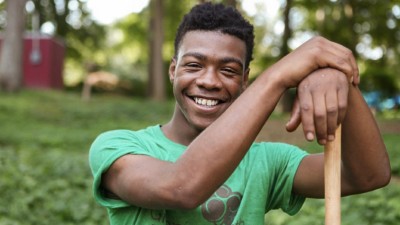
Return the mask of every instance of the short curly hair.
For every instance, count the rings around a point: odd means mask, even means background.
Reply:
[[[185,34],[190,31],[200,30],[203,31],[217,31],[234,36],[245,42],[246,48],[245,68],[248,68],[252,58],[254,43],[254,30],[253,25],[248,22],[236,9],[230,6],[224,6],[222,3],[214,4],[207,2],[208,3],[199,4],[193,7],[190,12],[185,15],[177,30],[174,45],[175,51],[174,58],[176,56],[180,46],[179,46]]]

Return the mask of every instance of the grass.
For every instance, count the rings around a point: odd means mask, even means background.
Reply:
[[[88,165],[88,150],[91,143],[98,134],[107,130],[124,128],[129,129],[137,129],[158,123],[164,123],[170,118],[173,108],[173,102],[158,103],[137,98],[98,94],[89,102],[83,102],[78,93],[71,92],[25,90],[19,93],[11,95],[4,94],[0,96],[0,207],[0,225],[40,224],[44,225],[63,224],[107,225],[108,221],[105,209],[97,205],[92,198],[91,189],[92,178]],[[400,220],[400,182],[392,182],[389,186],[377,191],[362,195],[343,198],[342,208],[346,213],[343,217],[343,224],[398,224]],[[323,212],[323,202],[319,200],[308,200],[301,211],[295,218],[276,212],[267,215],[268,224],[322,224]],[[400,171],[399,165],[400,153],[397,149],[400,145],[399,133],[389,133],[383,135],[392,159],[393,173],[399,175]],[[271,119],[278,120],[286,117],[277,115]]]
[[[161,123],[167,120],[172,110],[172,102],[162,103],[150,102],[145,100],[118,96],[99,96],[94,98],[89,102],[81,101],[79,94],[54,91],[35,91],[31,90],[18,93],[14,95],[1,95],[0,100],[0,194],[0,225],[39,224],[43,225],[66,224],[108,224],[107,216],[105,210],[94,202],[91,192],[92,177],[88,165],[88,150],[91,143],[98,134],[104,131],[118,128],[135,129],[141,128],[154,123]]]

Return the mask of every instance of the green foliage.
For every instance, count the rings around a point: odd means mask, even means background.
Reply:
[[[399,67],[398,61],[400,57],[399,45],[400,41],[399,28],[400,21],[399,0],[394,1],[384,0],[378,2],[375,0],[339,0],[335,1],[327,0],[303,0],[296,1],[294,9],[301,12],[305,17],[305,22],[300,24],[299,27],[293,28],[295,33],[299,31],[305,31],[317,33],[343,45],[352,50],[358,61],[359,65],[367,67],[365,72],[362,67],[360,71],[363,76],[362,80],[366,80],[362,88],[366,90],[387,91],[392,97],[399,88],[398,83],[400,82],[396,72],[390,71],[398,71]],[[372,54],[373,50],[381,51],[381,54]]]
[[[400,131],[393,133],[392,132],[386,133],[387,132],[382,133],[383,138],[388,152],[391,163],[392,176],[393,175],[397,177],[400,177],[400,153],[399,149],[400,143],[399,135]],[[323,147],[319,145],[316,141],[307,144],[303,146],[299,146],[311,153],[316,153],[321,152],[323,151]],[[398,121],[397,119],[397,123],[399,123]]]
[[[385,143],[386,147],[388,151],[389,156],[391,163],[392,174],[396,176],[400,177],[400,158],[399,137],[399,133],[391,133],[387,134],[383,134],[383,136]]]
[[[126,97],[94,94],[90,102],[83,102],[78,94],[55,91],[30,91],[19,92],[14,95],[0,95],[0,194],[0,225],[14,225],[37,224],[46,225],[63,224],[107,225],[108,221],[105,209],[94,202],[91,190],[92,178],[88,165],[88,150],[92,141],[101,132],[112,129],[138,129],[153,124],[166,122],[172,114],[173,102],[161,103]],[[394,225],[400,222],[400,184],[396,176],[389,186],[370,193],[344,198],[342,202],[343,224],[377,224]],[[268,223],[273,225],[288,224],[323,224],[323,201],[310,199],[294,218],[275,210],[266,216]],[[398,162],[400,161],[398,132],[382,134],[391,158],[393,171],[396,175],[400,175]],[[272,119],[287,119],[275,115]]]
[[[367,70],[364,73],[361,80],[360,87],[363,91],[369,92],[374,91],[378,91],[382,93],[382,97],[389,97],[393,96],[397,93],[399,92],[399,88],[396,82],[396,79],[397,73],[387,69],[383,69],[379,67],[375,66],[368,66]]]
[[[399,182],[394,180],[391,184],[384,188],[368,193],[342,198],[341,205],[341,220],[343,225],[352,225],[356,224],[371,225],[397,225],[400,221],[400,201],[398,197],[400,195]],[[292,217],[289,216],[280,211],[274,211],[267,214],[265,224],[272,225],[282,225],[286,224],[297,225],[303,225],[307,224],[314,225],[324,225],[324,215],[325,211],[324,200],[320,199],[307,199],[303,207],[298,214]]]
[[[155,123],[161,123],[167,120],[173,108],[171,103],[144,102],[144,100],[122,97],[94,95],[92,101],[86,103],[81,101],[80,96],[74,93],[65,93],[53,91],[25,91],[14,95],[4,95],[0,97],[0,190],[1,194],[0,203],[0,225],[13,225],[36,224],[46,225],[63,224],[83,224],[92,225],[109,224],[105,209],[94,202],[91,189],[92,179],[88,164],[88,150],[91,143],[98,134],[106,130],[121,128],[136,129]]]
[[[88,54],[88,50],[100,49],[104,44],[106,31],[104,26],[96,23],[91,17],[90,13],[87,8],[85,1],[65,0],[64,1],[52,0],[31,0],[35,7],[35,10],[39,13],[40,21],[40,25],[48,22],[52,23],[55,28],[55,36],[63,38],[66,44],[67,49],[66,53],[69,60],[81,61],[86,58],[90,58],[92,55]],[[28,21],[31,21],[29,19],[32,15],[28,15]],[[28,29],[30,25],[28,22]]]
[[[2,172],[0,175],[0,189],[2,193],[0,208],[0,224],[4,225],[9,224],[41,224],[45,225],[62,224],[107,224],[106,216],[104,210],[97,206],[92,199],[90,187],[91,186],[90,173],[87,165],[86,154],[70,152],[65,149],[61,149],[56,147],[50,148],[51,147],[43,148],[32,142],[32,145],[20,148],[12,146],[1,146],[0,169]]]

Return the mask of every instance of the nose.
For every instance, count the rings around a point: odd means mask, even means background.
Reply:
[[[209,90],[220,89],[222,88],[222,82],[217,71],[213,68],[210,68],[206,70],[196,79],[196,84],[200,87],[202,87]]]

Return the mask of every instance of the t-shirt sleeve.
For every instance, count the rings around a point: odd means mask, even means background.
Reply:
[[[96,201],[101,205],[110,208],[116,208],[128,206],[128,203],[121,200],[112,199],[108,198],[104,195],[104,191],[101,187],[101,182],[102,174],[120,157],[127,154],[131,154],[150,155],[139,141],[134,132],[126,130],[115,130],[113,131],[109,131],[101,134],[95,139],[90,148],[89,153],[89,163],[93,177],[93,193]]]
[[[274,151],[274,154],[269,154],[268,160],[270,165],[274,165],[273,168],[269,168],[274,171],[272,176],[273,177],[269,177],[270,182],[274,184],[271,188],[270,193],[270,200],[267,208],[272,209],[277,209],[279,208],[290,215],[296,214],[301,208],[305,200],[305,197],[295,194],[292,191],[294,180],[295,175],[300,164],[302,160],[307,154],[306,152],[298,148],[298,147],[287,144],[281,143],[274,143],[273,146],[268,147],[268,151]]]

